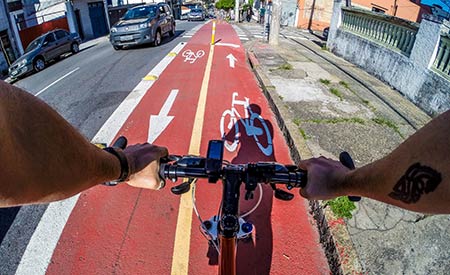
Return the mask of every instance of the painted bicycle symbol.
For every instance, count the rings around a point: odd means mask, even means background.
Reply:
[[[196,53],[190,50],[185,50],[182,54],[183,58],[184,56],[185,58],[184,62],[189,62],[192,64],[199,58],[203,57],[205,54],[206,53],[202,50],[198,50]]]
[[[265,121],[260,114],[252,111],[250,107],[249,98],[245,97],[245,100],[237,100],[238,93],[234,92],[232,96],[232,104],[231,109],[228,109],[223,112],[220,122],[220,130],[222,138],[225,140],[224,146],[228,151],[233,152],[236,150],[239,143],[239,138],[241,135],[238,122],[240,122],[244,127],[246,135],[252,137],[263,154],[267,156],[273,155],[272,138],[268,127]],[[231,142],[224,139],[228,131],[232,131],[234,126],[234,140]],[[235,106],[243,106],[244,110],[244,118],[240,115]],[[261,127],[254,125],[258,120]],[[265,140],[265,144],[261,144],[264,142]],[[263,138],[265,134],[265,138]]]

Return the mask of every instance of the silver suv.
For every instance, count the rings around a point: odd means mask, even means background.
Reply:
[[[110,42],[115,50],[120,50],[125,46],[129,46],[147,43],[151,43],[155,46],[158,46],[161,42],[162,36],[168,33],[171,37],[175,35],[175,21],[170,7],[164,3],[158,3],[156,4],[149,4],[135,7],[128,10],[119,22],[118,22],[111,28],[110,37]]]
[[[45,68],[50,60],[56,60],[60,58],[60,56],[68,52],[75,54],[79,52],[79,45],[81,40],[78,34],[70,33],[65,30],[57,29],[40,36],[30,42],[26,49],[24,54],[11,65],[9,69],[9,75],[11,79],[16,79],[34,71],[38,72]]]

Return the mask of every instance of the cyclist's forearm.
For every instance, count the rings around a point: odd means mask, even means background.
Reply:
[[[10,206],[20,204],[47,202],[66,198],[101,182],[118,178],[120,171],[120,166],[117,159],[112,155],[93,146],[56,112],[43,102],[35,97],[17,88],[0,81],[0,139],[0,162],[2,166],[2,178],[0,186],[0,206]]]
[[[388,156],[382,159],[350,173],[346,181],[347,193],[368,197],[414,211],[432,213],[450,213],[450,144],[449,140],[450,134],[450,111],[448,111],[435,119],[409,138]]]

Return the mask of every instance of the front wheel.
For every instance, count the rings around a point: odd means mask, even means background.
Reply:
[[[117,51],[122,49],[124,47],[121,46],[113,45],[113,49]]]
[[[33,63],[33,67],[36,72],[42,71],[45,67],[45,62],[43,58],[42,57],[38,57],[38,59],[37,57]]]
[[[155,40],[154,38],[153,46],[157,47],[158,46],[161,44],[161,32],[158,30],[155,35]]]

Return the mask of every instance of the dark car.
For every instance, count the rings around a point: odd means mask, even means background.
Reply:
[[[120,21],[115,24],[111,29],[110,36],[110,41],[115,50],[121,50],[124,46],[139,45],[137,44],[151,43],[155,46],[158,46],[161,42],[163,35],[168,34],[171,36],[175,36],[175,21],[170,7],[164,3],[158,3],[156,4],[149,4],[135,7],[128,10]]]
[[[205,20],[205,13],[203,9],[199,8],[192,8],[188,14],[188,21],[201,20],[201,21]]]
[[[40,36],[35,39],[29,44],[25,50],[25,53],[12,64],[9,69],[9,74],[10,78],[15,79],[34,71],[38,72],[44,69],[50,60],[58,59],[62,55],[69,52],[75,53],[79,52],[79,45],[81,40],[78,34],[73,34],[61,29],[56,29]]]

